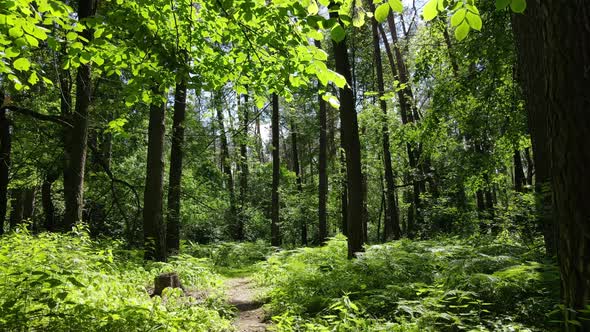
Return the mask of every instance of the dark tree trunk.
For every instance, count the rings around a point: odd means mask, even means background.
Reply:
[[[231,230],[231,234],[235,241],[237,239],[237,225],[238,221],[235,194],[234,180],[232,170],[229,152],[229,146],[226,134],[223,111],[222,107],[221,92],[217,96],[216,105],[216,109],[218,124],[220,131],[221,155],[220,154],[222,172],[224,173],[226,181],[226,186],[230,196],[229,199],[229,210],[227,213],[227,220]]]
[[[340,95],[340,110],[341,132],[342,139],[346,155],[348,198],[347,232],[348,238],[348,257],[353,258],[356,252],[361,252],[363,249],[363,221],[362,217],[363,201],[362,173],[360,143],[357,116],[353,92],[348,85],[339,89]],[[351,69],[348,57],[346,39],[339,42],[333,42],[334,55],[336,67],[336,71],[340,74],[350,83],[352,79]],[[331,16],[338,19],[337,12],[330,12]]]
[[[8,198],[8,193],[9,175],[11,159],[11,143],[10,122],[7,117],[7,109],[1,106],[0,111],[0,235],[4,234],[4,224],[6,219]],[[4,96],[2,92],[0,92],[0,99],[3,104],[4,101]]]
[[[531,0],[525,15],[513,15],[513,28],[517,45],[518,67],[518,77],[522,86],[530,136],[532,145],[535,180],[534,188],[536,197],[536,206],[537,222],[543,230],[546,252],[550,256],[557,255],[557,231],[558,225],[553,211],[552,190],[552,177],[550,173],[550,166],[551,160],[548,137],[547,119],[549,115],[549,104],[545,96],[546,82],[545,73],[540,69],[545,67],[543,61],[545,50],[543,44],[545,38],[540,28],[542,24],[541,11],[538,0]]]
[[[318,93],[318,100],[319,110],[318,114],[319,122],[319,159],[318,172],[319,176],[318,193],[318,199],[319,239],[320,244],[324,244],[328,237],[327,224],[327,214],[326,207],[327,203],[328,185],[327,160],[328,155],[327,142],[327,115],[326,104],[321,95]],[[320,48],[321,46],[319,41],[316,41],[316,47]],[[319,82],[318,84],[318,91],[319,89]]]
[[[180,249],[180,209],[183,160],[184,130],[184,124],[186,109],[186,98],[187,90],[185,77],[176,84],[175,93],[172,131],[169,176],[167,211],[166,236],[166,247],[168,255],[173,255],[178,253]]]
[[[67,129],[65,137],[64,152],[64,195],[65,209],[63,221],[63,227],[67,230],[82,220],[84,187],[84,180],[87,152],[87,147],[89,120],[89,108],[91,101],[92,86],[90,64],[81,64],[77,71],[76,80],[76,102],[74,112],[69,115],[69,123],[73,126]],[[96,0],[79,0],[78,5],[78,20],[84,20],[95,15],[96,9]],[[81,34],[88,42],[92,41],[93,33],[91,29],[86,29]]]
[[[13,189],[11,194],[12,198],[11,204],[10,225],[10,230],[12,231],[16,230],[16,227],[23,221],[24,211],[24,189]]]
[[[156,99],[160,97],[154,88],[154,100],[150,106],[150,110],[148,134],[147,169],[144,196],[143,223],[144,243],[144,259],[149,260],[166,261],[165,234],[165,230],[163,222],[163,189],[164,167],[165,114],[166,108],[166,104]]]
[[[523,169],[522,159],[521,158],[520,151],[516,150],[515,149],[513,158],[514,160],[514,187],[517,192],[522,192],[525,184],[526,184],[526,181]]]
[[[346,176],[346,158],[343,146],[340,154],[340,158],[341,176],[342,182],[341,205],[341,226],[343,235],[348,236],[348,188]]]
[[[562,0],[547,1],[529,0],[525,16],[516,18],[515,32],[518,42],[519,59],[524,83],[525,97],[531,122],[531,136],[538,140],[532,145],[536,156],[538,146],[548,145],[554,206],[559,230],[558,234],[559,242],[558,256],[561,274],[565,321],[576,320],[580,326],[570,325],[565,328],[569,331],[590,331],[590,319],[579,310],[586,310],[590,300],[590,223],[590,206],[587,199],[587,192],[590,187],[590,178],[587,173],[590,166],[590,151],[584,143],[590,141],[590,77],[588,69],[590,62],[590,2],[583,0],[568,1]],[[535,160],[538,177],[543,165]],[[540,117],[545,120],[543,125],[537,123]]]
[[[525,148],[525,158],[527,167],[526,178],[526,183],[531,186],[533,185],[534,165],[533,161],[531,157],[530,148]]]
[[[372,19],[373,46],[374,50],[374,56],[379,102],[383,114],[382,123],[382,139],[383,159],[386,185],[385,188],[386,206],[388,218],[384,220],[384,237],[389,240],[392,236],[395,239],[399,239],[401,235],[399,223],[399,216],[395,198],[395,182],[392,167],[392,163],[390,149],[390,141],[388,119],[386,100],[381,99],[385,90],[384,84],[382,60],[379,39],[378,24],[376,20]],[[371,11],[374,11],[374,5],[370,1]]]
[[[291,134],[293,166],[296,176],[296,181],[298,193],[303,196],[302,178],[301,173],[301,169],[299,161],[297,134],[296,127],[294,122],[292,119],[291,124]],[[305,218],[302,214],[301,217],[301,242],[303,246],[307,245],[307,226]]]
[[[42,205],[44,213],[44,227],[46,230],[51,232],[56,230],[57,222],[56,223],[55,208],[52,198],[52,189],[53,183],[57,180],[58,176],[57,172],[50,170],[45,176],[41,189],[41,195]]]
[[[271,212],[271,245],[275,246],[279,246],[281,241],[280,237],[279,228],[279,192],[280,170],[279,132],[279,101],[277,93],[273,93],[272,98],[272,115],[271,119],[272,141],[272,177]]]
[[[36,201],[35,200],[37,189],[36,187],[32,187],[24,190],[23,203],[23,219],[27,220],[28,219],[32,219],[34,215],[35,209],[35,205]],[[35,227],[32,228],[35,229]]]
[[[244,227],[246,215],[245,210],[248,191],[248,180],[249,174],[248,161],[247,144],[248,134],[249,112],[248,95],[244,95],[244,103],[239,114],[241,114],[242,132],[242,138],[240,144],[240,159],[239,163],[240,169],[240,215],[238,221],[236,233],[236,239],[240,241],[244,240]]]

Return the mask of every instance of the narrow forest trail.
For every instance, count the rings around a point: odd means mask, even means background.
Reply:
[[[226,283],[228,290],[229,303],[235,306],[239,310],[239,314],[234,324],[239,332],[261,332],[266,331],[268,324],[263,322],[264,318],[264,312],[262,308],[262,303],[256,301],[257,291],[252,280],[247,277],[230,278]]]

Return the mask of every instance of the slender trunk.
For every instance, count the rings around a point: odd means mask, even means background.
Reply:
[[[74,112],[70,114],[69,121],[73,126],[66,131],[66,139],[64,147],[64,158],[65,162],[64,171],[64,195],[65,209],[63,223],[63,227],[67,230],[82,220],[84,185],[84,177],[87,153],[87,145],[89,124],[88,120],[92,89],[90,64],[81,64],[78,68],[76,79],[76,102]],[[96,0],[79,0],[78,5],[78,19],[82,21],[95,15],[96,9]],[[87,40],[82,43],[86,44],[92,40],[93,34],[92,29],[86,29],[80,34]]]
[[[164,167],[165,114],[166,108],[166,103],[158,100],[159,96],[155,90],[154,100],[150,106],[150,110],[148,134],[147,168],[145,185],[144,198],[143,220],[144,224],[143,228],[144,236],[144,258],[147,260],[166,261],[166,250],[165,231],[163,221],[163,189]]]
[[[239,114],[241,114],[242,132],[242,138],[240,144],[240,163],[239,161],[240,169],[240,215],[238,219],[236,234],[236,239],[240,241],[244,240],[244,227],[246,215],[245,211],[247,194],[248,192],[248,180],[249,174],[248,161],[247,144],[248,134],[249,112],[248,95],[244,95],[244,104],[241,109],[241,113],[238,109]]]
[[[346,160],[348,192],[348,213],[347,218],[348,248],[348,257],[353,258],[355,253],[363,250],[363,224],[362,220],[363,198],[362,173],[360,143],[357,116],[353,92],[348,85],[339,89],[340,95],[340,110],[341,132],[342,140],[344,144],[344,150],[346,154]],[[345,78],[348,82],[352,82],[352,78],[347,51],[346,38],[340,42],[333,41],[334,56],[336,67],[336,71]],[[331,17],[338,19],[338,12],[330,12]]]
[[[44,213],[44,228],[48,231],[53,232],[56,228],[56,224],[55,207],[53,203],[52,196],[52,189],[53,183],[57,180],[58,176],[57,172],[50,170],[45,176],[41,189],[41,195],[42,205]]]
[[[256,116],[256,147],[258,158],[260,163],[265,163],[264,153],[263,148],[263,143],[261,133],[260,116]]]
[[[166,247],[168,255],[173,255],[178,253],[180,249],[180,225],[181,191],[183,160],[184,130],[184,124],[186,109],[186,98],[187,92],[186,79],[182,78],[176,85],[175,91],[174,108],[172,131],[170,161],[167,209],[166,238]]]
[[[35,202],[36,204],[35,198],[37,190],[37,188],[36,187],[32,187],[24,190],[23,203],[23,219],[27,220],[28,219],[32,219],[34,215],[35,209]]]
[[[10,225],[10,231],[14,231],[18,225],[22,222],[23,218],[24,210],[24,189],[13,189],[11,193],[11,198],[12,198],[11,202]]]
[[[319,159],[318,172],[319,176],[318,195],[318,200],[319,240],[320,244],[324,244],[328,237],[327,224],[327,213],[326,208],[327,204],[328,184],[327,161],[328,154],[327,143],[327,115],[326,104],[321,95],[318,93],[318,100],[319,110],[318,114],[319,122]],[[316,41],[316,47],[320,48],[321,46],[319,41]],[[319,89],[319,82],[318,84],[318,91]]]
[[[297,188],[299,195],[303,195],[302,179],[301,174],[301,169],[299,161],[298,146],[296,126],[293,120],[291,122],[291,134],[292,148],[293,168],[295,172],[296,176],[296,180]],[[307,245],[307,226],[305,218],[301,215],[302,217],[300,221],[301,223],[301,242],[303,246]]]
[[[523,169],[522,159],[521,158],[520,151],[516,150],[515,149],[513,158],[514,160],[514,187],[517,192],[522,192],[525,184],[526,184],[526,181]]]
[[[227,220],[231,230],[232,237],[237,241],[237,210],[236,206],[234,182],[229,152],[229,146],[226,134],[222,105],[220,97],[221,93],[217,94],[216,109],[218,124],[220,132],[221,153],[220,157],[221,159],[221,168],[226,180],[226,186],[230,196],[229,201],[230,206],[227,215]]]
[[[340,153],[340,169],[342,182],[341,205],[341,226],[343,235],[348,236],[348,188],[346,176],[346,158],[343,146]]]
[[[386,239],[392,238],[399,239],[400,237],[399,215],[395,200],[395,182],[392,167],[392,162],[390,150],[390,141],[388,120],[387,107],[386,101],[381,98],[385,91],[383,74],[383,70],[378,30],[378,24],[376,20],[372,19],[373,46],[374,50],[374,57],[377,79],[377,87],[380,107],[383,113],[382,122],[382,141],[383,159],[386,185],[385,188],[386,206],[388,218],[384,222],[384,235]],[[370,1],[371,11],[374,11],[374,5]]]
[[[4,234],[4,224],[6,219],[8,199],[8,193],[9,175],[11,159],[11,143],[10,122],[7,117],[7,109],[1,106],[0,111],[0,235]],[[4,102],[4,96],[2,92],[0,92],[1,101]]]
[[[525,158],[527,167],[526,182],[529,186],[533,185],[534,165],[531,155],[530,150],[530,148],[525,148],[524,153],[525,151]]]
[[[271,245],[275,246],[279,246],[281,241],[280,237],[279,228],[279,192],[280,170],[279,132],[279,102],[277,93],[273,93],[272,98],[272,122],[271,126],[272,134],[272,180],[271,215]]]

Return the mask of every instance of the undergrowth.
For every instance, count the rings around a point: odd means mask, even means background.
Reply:
[[[120,244],[114,241],[92,241],[84,231],[78,231],[67,235],[46,233],[33,236],[23,230],[0,238],[0,331],[224,331],[231,330],[232,312],[224,302],[221,292],[222,280],[211,268],[210,261],[185,255],[174,257],[167,263],[143,263],[140,252],[123,250]],[[191,296],[184,295],[180,290],[166,289],[163,298],[156,296],[152,298],[148,292],[157,274],[176,271]]]
[[[426,241],[401,240],[379,245],[368,246],[358,259],[348,261],[345,237],[338,236],[320,248],[304,248],[276,253],[263,263],[256,277],[260,283],[271,288],[267,295],[276,331],[547,331],[559,326],[551,324],[548,315],[558,302],[558,270],[552,262],[544,261],[541,248],[530,248],[510,240],[490,240],[482,239],[462,240],[451,238]]]

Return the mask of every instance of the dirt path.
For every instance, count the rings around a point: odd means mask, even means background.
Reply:
[[[263,303],[255,302],[256,290],[251,279],[243,277],[229,279],[226,283],[228,289],[229,303],[235,306],[239,311],[239,315],[234,324],[239,332],[265,332],[268,324],[261,322],[264,318],[264,312],[261,307]]]

